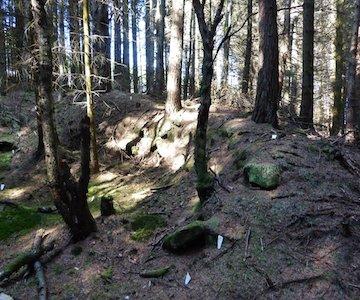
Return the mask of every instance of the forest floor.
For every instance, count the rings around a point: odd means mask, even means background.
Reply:
[[[209,134],[210,167],[217,176],[216,192],[204,206],[204,218],[216,217],[219,222],[218,234],[226,237],[220,250],[215,242],[181,255],[170,254],[162,249],[161,244],[164,236],[193,220],[198,201],[195,188],[196,177],[190,162],[176,171],[154,153],[142,159],[108,149],[109,139],[113,138],[118,123],[130,116],[138,119],[146,113],[158,113],[163,107],[147,96],[113,93],[101,96],[97,103],[101,164],[101,172],[92,178],[89,190],[89,205],[97,221],[98,232],[84,241],[66,246],[63,252],[46,265],[46,273],[51,299],[235,299],[359,299],[360,293],[360,175],[339,159],[339,152],[349,158],[356,168],[360,163],[360,149],[342,145],[339,139],[328,139],[317,133],[299,129],[283,122],[282,129],[274,131],[269,125],[257,125],[236,110],[215,103],[211,111]],[[21,206],[16,209],[0,206],[0,269],[20,252],[30,247],[37,229],[45,228],[50,236],[56,237],[58,247],[68,245],[69,236],[58,214],[43,214],[36,211],[40,207],[52,205],[43,162],[31,158],[36,142],[33,103],[30,94],[15,93],[1,100],[9,112],[1,114],[0,140],[12,140],[18,148],[14,153],[0,153],[0,183],[5,183],[5,189],[0,192],[0,200],[8,200]],[[78,138],[75,133],[79,117],[84,110],[80,105],[70,105],[71,99],[57,101],[59,135],[67,150],[63,150],[72,164],[73,173],[78,169]],[[281,184],[275,190],[263,190],[246,183],[242,169],[246,161],[271,162],[282,168]],[[17,299],[33,299],[37,297],[36,280],[33,276],[13,282],[0,290]],[[99,198],[104,195],[113,195],[117,214],[107,218],[100,217]],[[139,276],[141,271],[171,266],[170,272],[161,278],[147,279]],[[184,279],[187,273],[192,277],[190,284],[184,285]]]

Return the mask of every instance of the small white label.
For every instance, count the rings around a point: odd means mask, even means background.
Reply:
[[[277,138],[277,134],[272,134],[272,138],[271,136],[272,140],[276,140]]]
[[[224,239],[223,236],[219,235],[218,234],[217,245],[217,249],[221,249],[222,245]]]
[[[187,273],[185,277],[185,285],[188,285],[190,282],[192,278],[191,277],[189,273]]]
[[[5,188],[5,184],[1,183],[3,184],[0,184],[0,189],[2,192]]]

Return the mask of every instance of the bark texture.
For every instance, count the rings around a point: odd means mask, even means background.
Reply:
[[[300,118],[301,126],[305,128],[312,128],[313,126],[314,95],[314,0],[304,0],[303,13],[303,71],[302,92],[301,107],[300,114]]]
[[[197,18],[203,45],[203,52],[202,79],[200,89],[200,104],[196,131],[195,136],[195,146],[194,151],[195,165],[195,169],[197,176],[197,191],[199,198],[202,203],[208,199],[213,192],[213,180],[208,171],[207,138],[207,132],[209,113],[211,102],[211,94],[212,80],[214,71],[213,60],[214,40],[217,28],[222,19],[222,13],[225,0],[220,0],[213,21],[206,20],[204,3],[202,3],[198,0],[193,0],[193,5]]]
[[[45,159],[48,178],[54,202],[65,222],[69,227],[74,240],[80,240],[85,238],[92,232],[96,230],[96,224],[88,208],[86,195],[90,176],[89,164],[90,156],[90,142],[89,119],[84,119],[81,125],[82,148],[81,175],[78,183],[72,178],[69,168],[65,162],[59,162],[58,151],[58,145],[54,121],[54,113],[52,93],[52,58],[51,41],[50,37],[52,29],[48,22],[48,17],[44,8],[46,0],[31,0],[36,42],[38,49],[38,55],[37,60],[38,64],[39,84],[39,105],[42,122],[42,126],[44,137],[45,155]]]
[[[277,6],[275,0],[259,0],[259,16],[260,56],[260,70],[258,75],[257,90],[255,108],[251,119],[257,123],[268,123],[276,127],[278,126],[278,121],[277,114],[279,98],[279,56],[278,41],[277,18]]]
[[[360,20],[360,0],[356,0],[356,4],[355,15],[353,23],[353,27],[352,34],[350,50],[347,66],[346,79],[346,87],[345,110],[346,117],[345,120],[345,128],[346,138],[347,142],[351,143],[360,142],[360,105],[359,100],[356,96],[356,74],[357,68],[358,40]]]
[[[250,74],[251,68],[252,46],[253,42],[252,33],[252,19],[253,18],[249,17],[247,21],[247,29],[246,44],[245,55],[244,66],[242,82],[242,93],[247,94],[248,94],[249,90]],[[252,0],[248,0],[247,7],[247,15],[251,16],[253,12],[253,5]]]
[[[169,66],[167,84],[167,89],[166,112],[170,114],[181,109],[181,82],[182,60],[183,38],[184,16],[184,0],[173,1],[171,16],[171,36],[170,45],[169,62]]]

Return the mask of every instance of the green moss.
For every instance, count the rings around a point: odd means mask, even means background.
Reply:
[[[158,228],[164,227],[166,224],[165,220],[160,216],[155,214],[139,214],[134,216],[130,222],[131,230],[133,231],[131,234],[131,238],[136,241],[142,241],[146,240],[152,235],[154,231]]]
[[[6,208],[4,211],[0,212],[0,241],[5,239],[16,233],[24,234],[41,223],[41,216],[32,209],[22,208],[15,208],[17,209],[10,208]]]
[[[195,221],[185,226],[166,236],[162,245],[164,249],[174,253],[180,253],[200,246],[204,246],[207,241],[211,231],[216,231],[214,230],[218,227],[219,221],[215,218],[205,221]]]
[[[244,167],[244,171],[245,175],[249,182],[258,186],[265,189],[271,189],[275,188],[279,185],[280,181],[281,173],[281,168],[277,165],[270,163],[249,163]]]
[[[140,276],[144,278],[157,278],[162,277],[165,275],[170,271],[171,267],[172,266],[168,266],[166,267],[150,270],[146,270],[140,273]]]
[[[249,155],[248,151],[246,150],[238,150],[240,151],[236,151],[235,156],[234,164],[236,169],[239,170],[244,168],[246,161]]]
[[[110,282],[113,277],[113,268],[111,267],[109,267],[107,268],[101,272],[100,276],[102,280],[103,279],[106,282]]]
[[[12,157],[12,153],[10,152],[3,152],[5,153],[0,153],[0,172],[3,171],[8,170],[10,168]]]

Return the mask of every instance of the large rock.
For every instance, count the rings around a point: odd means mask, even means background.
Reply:
[[[205,245],[208,237],[212,234],[217,226],[218,222],[216,219],[211,219],[207,221],[195,221],[185,226],[166,236],[163,243],[162,247],[166,250],[170,252],[179,254]]]
[[[250,183],[258,186],[264,189],[273,189],[277,187],[280,183],[281,173],[281,169],[278,165],[270,163],[250,163],[244,166],[244,173],[246,178]]]

